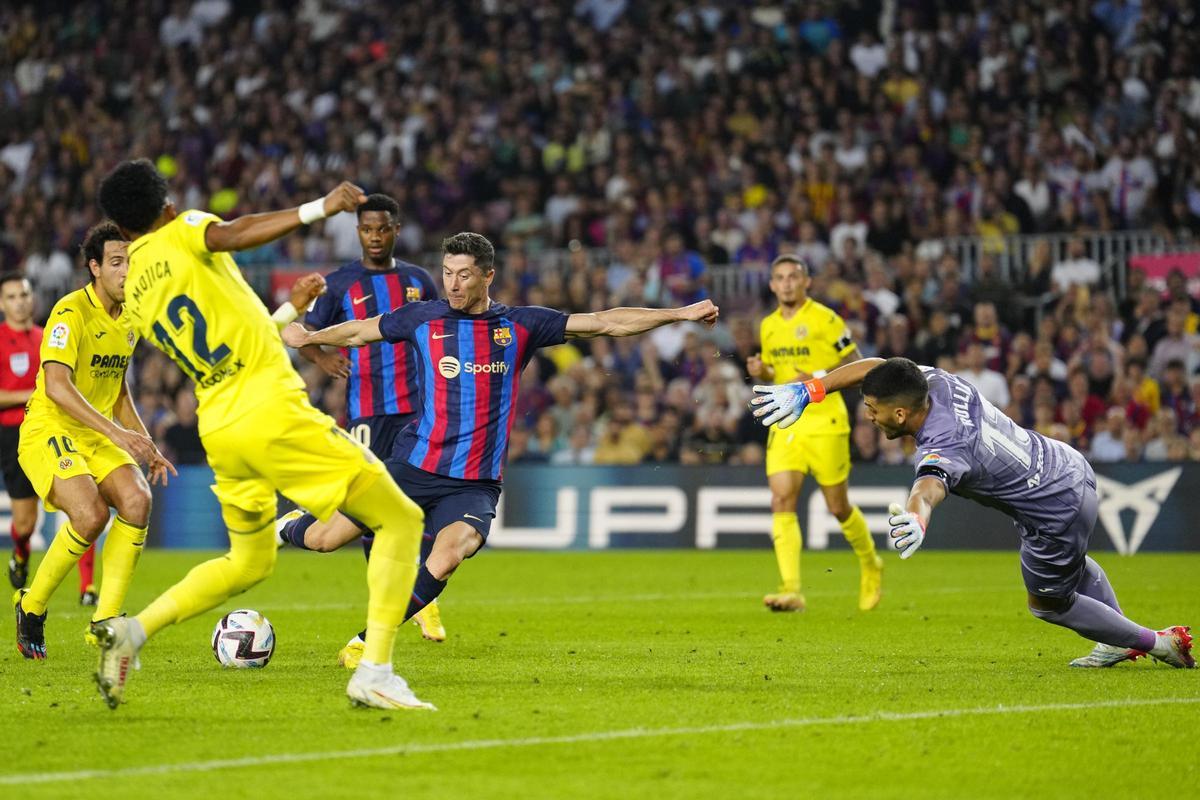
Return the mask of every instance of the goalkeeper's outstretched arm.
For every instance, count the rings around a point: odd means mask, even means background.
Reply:
[[[851,362],[835,369],[822,378],[813,378],[800,382],[773,386],[757,385],[752,388],[756,395],[750,402],[755,417],[759,418],[765,426],[777,425],[781,428],[787,428],[799,419],[805,409],[810,403],[821,402],[828,393],[860,386],[868,373],[885,360],[876,358],[870,358]]]
[[[831,371],[819,380],[823,385],[826,393],[831,393],[860,386],[868,373],[877,366],[885,362],[882,358],[864,358],[844,365]]]

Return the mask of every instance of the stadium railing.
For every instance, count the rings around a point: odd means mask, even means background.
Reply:
[[[938,258],[948,253],[959,262],[965,280],[970,283],[980,275],[980,263],[985,254],[994,257],[999,276],[1011,283],[1020,283],[1026,276],[1033,251],[1041,242],[1049,243],[1051,266],[1068,258],[1071,241],[1082,240],[1088,256],[1102,265],[1104,286],[1118,299],[1124,298],[1128,260],[1131,256],[1200,250],[1200,241],[1155,230],[1132,230],[1111,232],[1033,234],[998,237],[958,237],[923,241],[917,245],[917,255]],[[732,264],[715,264],[708,267],[706,277],[708,290],[713,297],[737,309],[755,305],[764,295],[767,282],[766,269]],[[273,287],[272,276],[278,273],[300,273],[307,270],[332,268],[329,264],[291,265],[252,264],[244,266],[249,282],[262,294],[267,295]],[[572,265],[572,251],[567,248],[554,248],[526,254],[532,268],[540,272],[548,270],[567,271]],[[602,266],[610,262],[612,255],[607,248],[593,248],[586,251],[589,265]],[[416,263],[425,265],[438,264],[440,253],[426,253],[415,259]]]

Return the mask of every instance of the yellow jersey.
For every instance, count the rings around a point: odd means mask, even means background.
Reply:
[[[776,385],[799,380],[800,373],[812,375],[819,370],[830,371],[857,347],[844,321],[830,308],[810,298],[789,318],[785,319],[779,308],[762,320],[760,329],[761,357],[764,364],[774,368]],[[846,404],[839,393],[832,393],[821,402],[809,405],[800,419],[788,431],[806,434],[849,434],[850,428]]]
[[[167,355],[194,381],[198,405],[198,425],[201,436],[231,424],[258,406],[277,400],[282,393],[303,391],[304,383],[292,366],[275,323],[228,253],[210,253],[205,243],[205,230],[221,218],[203,211],[189,210],[155,231],[138,238],[129,245],[129,270],[126,282],[126,306],[135,330]]]
[[[27,404],[25,424],[28,428],[57,427],[80,431],[89,430],[51,401],[46,392],[45,365],[50,362],[60,363],[72,369],[74,383],[81,395],[101,414],[111,419],[137,339],[126,309],[114,320],[101,305],[92,286],[88,285],[64,296],[54,306],[48,320],[40,351],[41,364],[34,391]]]

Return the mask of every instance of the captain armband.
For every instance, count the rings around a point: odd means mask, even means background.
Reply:
[[[940,467],[931,465],[920,465],[916,473],[917,478],[928,477],[936,478],[940,480],[949,487],[950,479],[948,473]]]

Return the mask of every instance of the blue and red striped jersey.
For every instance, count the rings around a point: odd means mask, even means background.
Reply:
[[[421,267],[395,259],[393,267],[387,270],[370,270],[360,260],[344,265],[326,276],[327,292],[319,297],[304,320],[311,328],[320,329],[349,320],[369,318],[387,313],[412,302],[436,299],[437,289],[429,273]],[[380,342],[366,347],[342,351],[350,359],[350,374],[347,380],[347,418],[352,420],[381,415],[409,414],[418,407],[418,383],[412,371],[412,355],[410,347],[403,343]]]
[[[538,348],[564,343],[568,314],[540,306],[511,307],[494,303],[484,314],[470,315],[452,309],[445,300],[404,306],[381,317],[380,329],[385,341],[411,343],[421,383],[419,416],[400,433],[392,456],[423,470],[453,478],[501,481],[517,401],[521,373]]]

